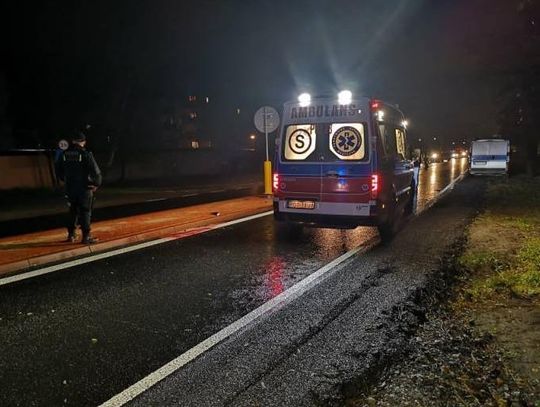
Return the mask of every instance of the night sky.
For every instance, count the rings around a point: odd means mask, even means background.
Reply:
[[[504,47],[504,36],[512,35],[515,4],[509,0],[306,0],[134,1],[65,1],[17,2],[6,12],[8,45],[3,66],[8,98],[8,116],[16,127],[34,128],[50,135],[69,120],[69,125],[89,120],[87,112],[97,105],[111,105],[129,90],[149,103],[156,98],[206,93],[226,106],[244,106],[254,111],[259,105],[268,104],[277,107],[306,90],[314,94],[333,93],[343,88],[398,104],[408,117],[415,137],[441,137],[449,140],[491,136],[496,132],[497,94],[501,86],[495,67],[509,50]]]

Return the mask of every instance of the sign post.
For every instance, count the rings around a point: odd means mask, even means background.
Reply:
[[[266,195],[272,195],[272,175],[271,162],[269,159],[269,151],[268,134],[276,130],[279,125],[279,116],[276,110],[269,106],[263,106],[255,112],[254,123],[258,131],[259,131],[265,134],[266,151],[266,159],[264,163],[264,186]]]

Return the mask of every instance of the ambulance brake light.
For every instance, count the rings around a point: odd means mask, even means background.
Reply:
[[[372,198],[376,198],[378,194],[379,190],[379,175],[377,174],[372,174],[371,179],[371,194]]]
[[[278,189],[279,185],[279,175],[278,173],[274,173],[273,176],[273,189],[275,193]]]
[[[382,103],[378,100],[372,100],[371,103],[371,110],[373,111],[377,111],[381,106],[382,108]]]

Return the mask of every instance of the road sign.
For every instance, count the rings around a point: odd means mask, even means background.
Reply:
[[[58,147],[62,150],[67,150],[69,148],[69,144],[67,140],[63,139],[58,142]]]
[[[272,107],[268,106],[262,106],[255,114],[254,119],[254,123],[257,129],[258,130],[263,133],[270,133],[274,131],[278,128],[279,124],[279,115],[276,110]]]
[[[279,127],[279,116],[276,110],[269,106],[263,106],[255,113],[254,120],[254,124],[259,131],[265,134],[266,154],[266,159],[264,163],[264,176],[265,194],[272,195],[271,179],[272,181],[271,164],[269,157],[268,134],[274,131]]]

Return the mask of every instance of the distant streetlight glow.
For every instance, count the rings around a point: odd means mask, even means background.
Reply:
[[[352,100],[352,92],[348,90],[344,90],[338,93],[338,103],[341,105],[347,105],[351,104]]]
[[[407,128],[408,124],[409,124],[407,120],[403,120],[402,122],[402,126],[405,128]]]
[[[254,134],[252,134],[248,137],[252,140],[255,140],[256,139],[256,135]]]
[[[308,93],[301,93],[303,94],[299,95],[298,100],[301,107],[305,107],[310,105],[311,101],[311,95]]]

